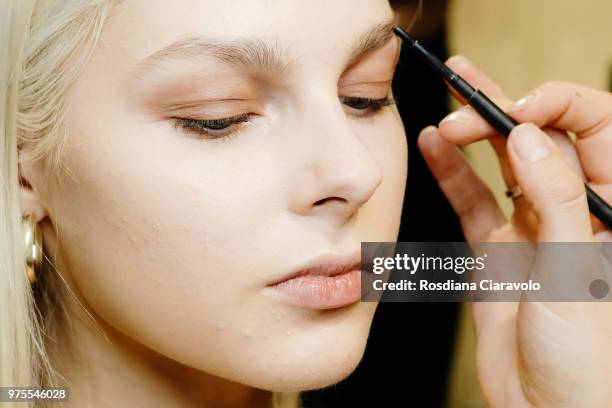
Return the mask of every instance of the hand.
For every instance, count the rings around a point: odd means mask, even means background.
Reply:
[[[523,241],[570,242],[612,241],[611,233],[589,214],[583,182],[587,183],[608,202],[612,202],[612,94],[572,84],[555,82],[542,85],[516,103],[508,99],[495,83],[463,57],[453,57],[447,64],[469,82],[489,96],[520,123],[507,140],[498,134],[470,108],[464,106],[441,122],[438,127],[425,128],[419,138],[419,147],[440,186],[458,215],[467,240],[471,242],[519,242]],[[491,303],[481,302],[472,305],[477,338],[477,366],[482,390],[489,404],[494,407],[519,406],[612,406],[612,303],[563,303],[559,302]],[[491,192],[477,176],[456,147],[483,139],[490,141],[498,157],[507,186],[519,185],[525,194],[514,201],[515,209],[509,221],[504,217]],[[568,136],[568,131],[577,134],[576,144]]]

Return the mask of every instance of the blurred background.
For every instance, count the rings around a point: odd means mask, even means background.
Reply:
[[[419,0],[390,0],[404,28],[443,60],[456,53],[468,57],[502,87],[510,98],[517,100],[538,85],[551,80],[566,80],[599,89],[612,91],[612,0],[587,0],[580,2],[565,0],[425,0],[421,3],[420,17],[410,26],[419,11]],[[392,407],[403,406],[469,408],[486,407],[478,386],[475,367],[475,339],[468,305],[447,303],[382,303],[378,308],[363,361],[354,373],[340,384],[304,395],[303,406],[307,408],[324,407]],[[429,124],[436,124],[456,106],[441,82],[407,52],[403,52],[394,83],[394,90],[406,129],[409,147],[409,173],[399,241],[463,241],[457,219],[439,190],[416,148],[416,138],[420,130]],[[504,195],[505,189],[494,153],[486,141],[463,147],[464,153],[481,178],[490,186],[506,215],[512,211],[512,203]]]
[[[612,25],[609,18],[612,14],[612,0],[589,0],[578,2],[567,0],[449,0],[446,7],[447,45],[450,54],[461,54],[467,56],[494,79],[506,92],[509,97],[516,100],[528,93],[531,89],[547,81],[554,80],[569,81],[599,89],[612,91]],[[481,398],[475,374],[474,355],[475,341],[468,308],[462,307],[448,391],[447,407],[486,407]],[[487,142],[480,142],[464,148],[466,155],[480,176],[492,189],[505,212],[509,214],[512,209],[512,202],[504,197],[505,188],[492,150]]]

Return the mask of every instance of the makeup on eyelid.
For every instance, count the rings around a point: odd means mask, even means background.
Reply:
[[[263,114],[265,109],[258,100],[222,100],[220,101],[196,101],[185,103],[178,103],[174,106],[162,107],[159,111],[160,114],[168,117],[182,117],[205,118],[222,118],[242,113],[259,114]]]
[[[233,135],[247,126],[252,124],[252,119],[260,115],[249,113],[243,113],[236,115],[206,119],[198,119],[186,117],[174,116],[170,118],[174,121],[174,127],[178,130],[182,130],[197,133],[209,139],[219,139]],[[385,107],[395,103],[394,99],[388,96],[376,99],[362,97],[340,97],[341,102],[354,112],[350,116],[361,118],[371,117],[379,113]]]
[[[252,124],[253,119],[266,114],[267,92],[279,84],[246,70],[241,70],[234,67],[229,68],[218,62],[211,61],[203,66],[190,66],[188,62],[173,70],[171,61],[164,63],[164,69],[144,73],[142,77],[158,84],[147,98],[150,109],[158,119],[171,121],[175,129],[198,134],[205,138],[214,139],[226,137]],[[343,73],[338,82],[338,96],[340,103],[344,104],[347,110],[347,114],[357,119],[374,116],[387,106],[394,104],[394,100],[389,97],[393,76],[399,53],[399,42],[391,40],[381,48],[363,56]]]
[[[360,97],[374,99],[381,99],[386,97],[389,95],[391,87],[391,81],[383,81],[376,83],[367,83],[343,84],[339,86],[338,93],[341,96]]]
[[[271,81],[269,76],[257,74],[252,71],[228,67],[212,58],[203,58],[208,63],[203,63],[200,58],[197,65],[187,61],[167,62],[163,64],[164,69],[146,71],[135,78],[145,81],[147,89],[154,83],[154,88],[162,87],[171,95],[184,95],[199,90],[203,91],[201,99],[223,99],[227,98],[248,99],[242,96],[236,96],[236,93],[258,94],[262,86],[271,85],[278,80]],[[399,53],[399,43],[391,40],[387,45],[366,55],[343,72],[338,82],[339,89],[350,85],[371,86],[382,83],[390,83],[393,77]]]
[[[150,100],[155,115],[160,118],[172,120],[175,129],[198,134],[205,138],[214,139],[225,137],[252,124],[253,119],[266,114],[265,100],[266,96],[265,91],[254,85],[250,85],[251,81],[243,79],[239,87],[234,84],[217,84],[199,89],[199,85],[181,92],[184,88],[170,87],[154,93]],[[357,82],[359,78],[354,78],[352,83],[342,82],[338,90],[340,102],[346,106],[349,114],[356,117],[365,117],[372,116],[386,106],[393,104],[394,100],[389,98],[391,80],[386,79],[367,82]],[[210,99],[210,95],[216,98],[220,96],[224,99]]]
[[[263,99],[262,89],[254,84],[237,78],[234,82],[226,79],[221,81],[216,81],[214,77],[207,79],[207,76],[195,81],[181,80],[170,81],[159,86],[146,94],[145,100],[147,104],[164,109],[170,109],[180,106],[193,106],[197,104],[217,105],[231,102],[240,103],[244,101],[254,101]]]

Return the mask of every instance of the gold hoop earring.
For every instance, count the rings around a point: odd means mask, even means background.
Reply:
[[[32,214],[26,214],[22,219],[22,228],[24,236],[25,245],[24,258],[24,262],[28,279],[30,283],[35,283],[38,279],[38,270],[42,262],[42,251],[43,247],[42,236],[42,231],[39,222],[34,221]]]

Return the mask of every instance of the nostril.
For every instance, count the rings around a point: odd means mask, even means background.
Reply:
[[[315,206],[319,206],[329,202],[332,201],[346,202],[348,200],[338,197],[329,197],[319,200],[312,205]]]
[[[19,182],[20,186],[30,189],[32,189],[32,187],[30,183],[24,178],[20,175],[18,175]]]

